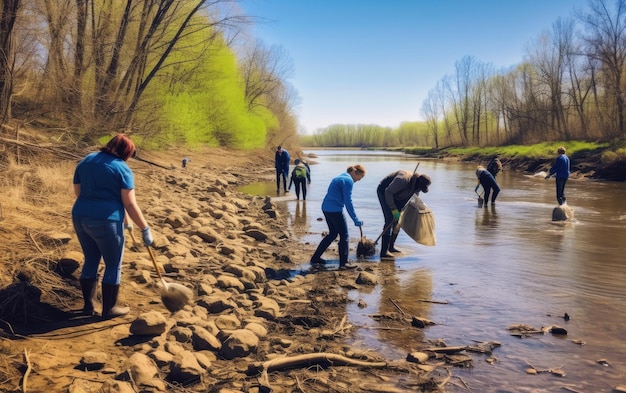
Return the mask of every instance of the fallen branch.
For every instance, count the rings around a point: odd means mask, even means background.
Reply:
[[[441,301],[426,299],[418,299],[418,301],[422,302],[438,304],[448,304],[448,301]]]
[[[28,353],[25,348],[24,350],[25,361],[27,365],[27,368],[24,374],[22,383],[23,393],[27,393],[27,388],[28,378],[32,368]]]
[[[392,298],[389,298],[389,299],[394,306],[405,316],[407,316],[406,312],[401,308],[400,307]]]
[[[348,366],[365,367],[382,368],[387,366],[387,362],[373,362],[363,361],[346,357],[341,355],[321,352],[321,353],[306,354],[289,357],[278,358],[266,361],[260,364],[252,364],[249,368],[249,373],[270,372],[278,370],[302,367],[308,367],[315,364],[319,365],[338,366]]]

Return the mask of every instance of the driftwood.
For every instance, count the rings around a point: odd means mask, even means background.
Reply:
[[[46,150],[60,157],[65,157],[69,159],[74,159],[79,160],[84,157],[81,155],[75,154],[64,149],[56,147],[50,144],[41,145],[20,140],[16,140],[0,137],[0,142],[16,145],[17,146],[31,149]]]
[[[341,355],[321,352],[321,353],[306,354],[289,357],[278,358],[266,361],[260,364],[251,364],[247,372],[254,374],[260,372],[270,372],[278,370],[302,367],[308,367],[314,364],[332,366],[348,366],[365,367],[382,368],[387,366],[387,362],[373,362],[363,361],[346,357]]]
[[[22,389],[24,393],[27,393],[27,390],[28,378],[32,369],[31,363],[29,357],[29,353],[25,348],[24,353],[24,355],[27,366],[27,368],[24,374],[22,381]]]
[[[450,355],[467,350],[469,346],[452,346],[450,347],[434,347],[424,348],[420,350],[430,352],[447,354]]]
[[[423,302],[437,304],[448,304],[448,301],[441,301],[426,299],[418,299],[418,301]]]

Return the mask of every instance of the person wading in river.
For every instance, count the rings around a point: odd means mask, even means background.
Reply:
[[[393,253],[399,253],[400,251],[394,247],[399,231],[393,231],[394,224],[398,223],[400,216],[400,211],[414,194],[419,194],[420,191],[426,193],[431,182],[430,176],[425,175],[403,170],[399,170],[391,173],[381,180],[378,186],[377,191],[378,198],[383,212],[385,222],[382,237],[382,242],[380,254],[380,259],[390,259],[394,257]]]
[[[343,213],[344,206],[348,213],[353,220],[354,224],[359,227],[363,224],[356,215],[352,201],[352,192],[354,183],[361,180],[365,175],[365,167],[360,164],[356,164],[347,168],[346,172],[339,175],[332,179],[322,203],[322,211],[326,219],[329,230],[329,233],[322,240],[311,258],[311,264],[316,265],[327,263],[322,257],[322,255],[334,240],[339,236],[339,250],[340,270],[353,269],[357,265],[348,264],[349,244],[348,229],[346,220]]]

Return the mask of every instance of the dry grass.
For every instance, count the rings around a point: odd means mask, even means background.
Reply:
[[[5,158],[3,175],[0,179],[0,265],[0,285],[3,289],[0,304],[0,318],[6,320],[27,321],[30,315],[36,314],[33,309],[38,307],[42,291],[47,296],[54,296],[57,301],[73,290],[56,274],[51,274],[56,268],[56,263],[62,252],[56,247],[41,247],[41,243],[45,241],[47,231],[69,231],[68,223],[71,223],[71,208],[74,198],[71,178],[73,173],[74,163],[66,162],[31,165],[18,165],[10,156]]]

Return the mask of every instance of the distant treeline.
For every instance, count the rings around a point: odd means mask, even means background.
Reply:
[[[496,70],[492,65],[467,56],[456,62],[454,75],[445,75],[429,92],[421,107],[416,108],[424,122],[402,124],[397,130],[370,125],[333,125],[316,131],[314,135],[301,136],[301,144],[309,146],[430,146],[437,148],[444,146],[493,146],[511,144],[531,144],[551,140],[567,140],[608,141],[623,140],[626,134],[626,0],[589,0],[587,9],[578,11],[574,17],[555,21],[549,30],[544,31],[528,45],[524,62],[509,69]]]

